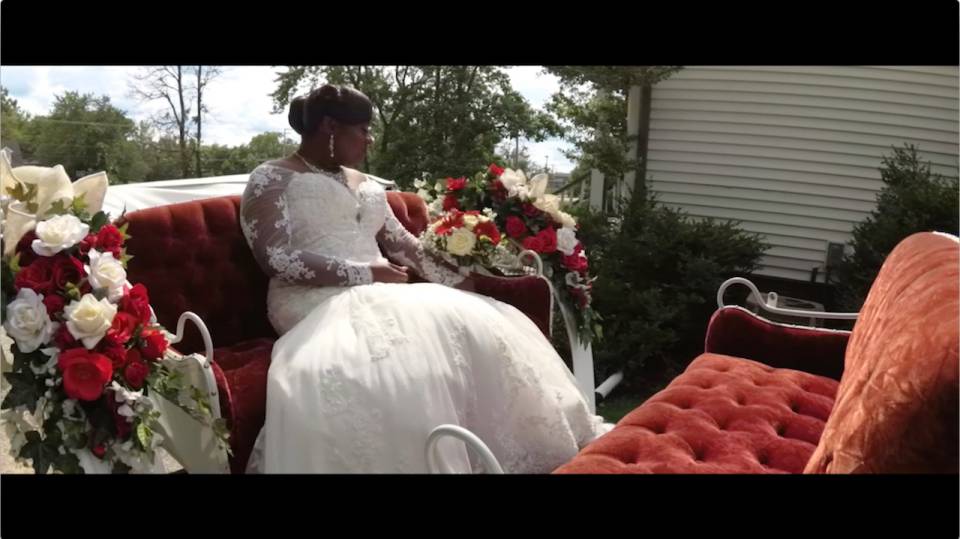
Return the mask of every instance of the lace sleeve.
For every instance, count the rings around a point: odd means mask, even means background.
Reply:
[[[403,226],[396,217],[389,205],[386,201],[386,213],[384,225],[377,236],[378,242],[386,255],[412,268],[424,278],[432,282],[454,287],[466,278],[437,256],[425,251],[420,241]]]
[[[285,191],[292,175],[274,167],[259,167],[252,174],[242,197],[240,220],[244,235],[259,265],[268,276],[282,279],[288,282],[318,286],[349,286],[373,283],[372,272],[368,263],[360,263],[299,249],[293,249],[290,244],[292,224],[289,215]]]

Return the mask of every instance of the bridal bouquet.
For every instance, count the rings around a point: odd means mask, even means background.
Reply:
[[[226,444],[226,431],[221,421],[213,421],[204,395],[181,388],[177,372],[165,366],[161,360],[169,353],[169,334],[154,321],[147,288],[127,282],[126,227],[115,227],[100,209],[107,187],[107,177],[103,172],[71,183],[62,167],[11,167],[5,155],[0,161],[4,198],[2,278],[0,301],[4,320],[0,334],[6,393],[1,405],[0,419],[11,440],[12,455],[20,462],[31,462],[35,473],[74,473],[148,471],[154,466],[155,450],[163,440],[158,430],[159,414],[148,397],[153,390],[213,427],[221,444]]]
[[[489,209],[482,212],[474,210],[464,212],[457,209],[450,209],[435,218],[421,236],[421,241],[425,247],[431,250],[450,262],[461,267],[468,267],[473,265],[492,266],[499,257],[503,256],[502,236],[494,221],[495,216]]]
[[[581,340],[588,342],[600,336],[599,315],[591,308],[593,279],[589,273],[589,261],[586,250],[577,237],[577,222],[571,215],[561,210],[559,197],[546,192],[548,178],[546,174],[538,174],[528,180],[523,171],[507,169],[491,164],[488,168],[468,177],[450,178],[432,183],[426,178],[417,179],[414,184],[419,196],[427,203],[431,215],[436,219],[431,227],[453,215],[475,214],[487,216],[499,230],[506,231],[501,243],[514,258],[525,250],[537,252],[544,264],[544,273],[566,304],[570,306],[576,317]],[[509,260],[509,256],[500,256],[490,259],[483,259],[478,262],[487,267],[499,266],[500,261]]]

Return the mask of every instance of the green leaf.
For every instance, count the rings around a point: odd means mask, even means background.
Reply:
[[[136,434],[136,438],[142,448],[148,451],[151,447],[151,442],[153,437],[153,433],[149,427],[145,423],[139,422],[135,430]]]
[[[120,227],[118,229],[122,236],[124,240],[128,240],[132,237],[127,234],[128,225],[129,227],[129,222],[126,222]]]
[[[65,474],[83,474],[84,470],[80,465],[78,457],[68,450],[65,454],[58,454],[58,455],[54,463],[54,468]]]
[[[72,202],[71,208],[74,214],[79,217],[82,215],[88,215],[87,210],[87,203],[84,197],[81,195],[74,198]]]
[[[50,208],[47,212],[48,215],[63,215],[69,213],[69,209],[64,202],[63,199],[58,199],[52,203]]]
[[[107,214],[101,211],[96,214],[92,217],[90,224],[90,232],[95,233],[99,232],[102,227],[109,223],[109,220]]]
[[[28,369],[24,369],[23,371],[4,374],[11,387],[7,395],[0,406],[0,409],[9,409],[22,405],[26,406],[31,413],[35,413],[37,402],[44,391],[39,388],[36,379],[32,372]]]
[[[15,253],[7,262],[9,269],[14,275],[20,271],[21,269],[19,262],[20,260],[20,253]]]
[[[36,474],[46,474],[52,464],[57,460],[60,455],[56,445],[41,439],[39,432],[35,431],[24,433],[27,441],[20,451],[19,456],[22,458],[28,458],[33,460],[33,467]]]
[[[14,188],[7,188],[7,193],[11,195],[16,200],[27,203],[27,209],[32,213],[36,213],[36,200],[38,189],[37,184],[26,184],[19,182],[17,182]]]

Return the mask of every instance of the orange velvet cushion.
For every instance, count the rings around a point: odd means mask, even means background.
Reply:
[[[958,299],[958,244],[954,239],[930,233],[920,233],[907,238],[889,255],[870,291],[848,344],[844,370],[834,410],[825,428],[823,436],[805,471],[811,473],[958,473]]]
[[[708,353],[700,356],[665,389],[623,418],[613,430],[592,443],[570,462],[557,469],[556,473],[797,473],[802,471],[818,441],[833,404],[837,381],[825,377],[788,369],[776,369],[754,361]]]

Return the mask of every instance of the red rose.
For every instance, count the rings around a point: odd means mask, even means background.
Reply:
[[[82,256],[86,256],[88,254],[90,249],[94,249],[98,248],[97,241],[97,236],[93,234],[88,234],[85,238],[78,243],[78,248],[79,252]]]
[[[581,244],[578,244],[572,255],[566,256],[562,256],[562,265],[574,272],[585,272],[588,268],[588,262],[586,258],[580,256],[582,249]]]
[[[505,187],[499,179],[492,181],[491,188],[492,196],[495,201],[499,202],[503,202],[507,197],[508,192]]]
[[[69,348],[75,347],[78,343],[69,331],[66,324],[62,324],[55,334],[54,337],[55,344],[62,350]]]
[[[19,263],[21,267],[23,267],[31,263],[38,258],[32,247],[33,240],[37,239],[37,235],[33,229],[22,236],[15,248],[15,252],[20,254]]]
[[[490,238],[495,245],[500,243],[501,237],[500,233],[495,224],[491,221],[478,223],[475,227],[474,230],[475,235],[479,236],[484,235]]]
[[[543,251],[543,244],[541,239],[538,234],[538,236],[529,236],[523,240],[523,248],[534,251],[539,253]]]
[[[527,231],[524,221],[518,217],[514,216],[508,216],[506,222],[506,231],[509,236],[515,239],[521,238]]]
[[[118,411],[121,404],[117,403],[115,399],[110,399],[110,407],[112,414],[117,438],[122,441],[128,437],[132,431],[132,426],[125,416],[121,415]]]
[[[123,372],[125,378],[129,385],[135,389],[141,388],[149,372],[149,366],[142,360],[136,360],[134,361],[128,361],[128,362]]]
[[[106,450],[105,445],[101,443],[91,448],[91,452],[98,458],[103,458],[105,454]]]
[[[105,384],[112,378],[113,372],[112,364],[109,358],[99,353],[89,351],[83,348],[75,348],[61,352],[57,363],[63,374],[63,386],[66,393],[70,398],[86,401],[94,401],[100,398]]]
[[[133,335],[140,321],[136,316],[126,312],[117,312],[114,318],[111,326],[106,333],[106,337],[113,342],[122,345],[127,343]]]
[[[547,254],[555,252],[557,248],[557,244],[556,229],[552,227],[547,227],[537,234],[537,236],[540,240],[542,245],[542,253]]]
[[[99,252],[111,252],[118,261],[120,258],[124,239],[122,234],[116,226],[109,224],[102,227],[98,233],[96,239],[96,247]]]
[[[38,293],[46,295],[51,293],[55,290],[53,266],[53,260],[49,257],[37,257],[34,261],[27,266],[22,268],[16,275],[14,283],[16,289],[28,288],[33,290]]]
[[[542,211],[538,209],[529,202],[525,202],[523,205],[523,213],[527,216],[532,218],[537,217],[543,213]]]
[[[141,335],[141,350],[145,358],[152,360],[157,360],[161,358],[168,346],[168,342],[162,333],[158,330],[144,330]]]
[[[149,299],[146,287],[141,284],[136,284],[121,298],[118,304],[120,311],[134,315],[140,322],[145,323],[149,322],[150,318],[150,312]]]
[[[55,294],[46,294],[42,300],[46,308],[48,314],[52,319],[56,313],[57,314],[61,312],[65,306],[66,302],[62,296]]]
[[[443,201],[443,210],[448,211],[452,209],[460,209],[459,203],[456,197],[452,194],[447,194]]]
[[[500,167],[495,164],[490,164],[488,169],[489,173],[498,178],[503,174],[504,170],[504,169]]]
[[[129,354],[128,350],[121,344],[106,339],[102,339],[96,349],[111,360],[114,371],[120,371],[124,367],[128,360]],[[136,357],[139,357],[139,352],[136,352]]]
[[[467,182],[466,177],[455,178],[447,178],[446,182],[447,190],[450,191],[455,191],[462,190],[466,186]]]
[[[72,283],[77,286],[86,274],[82,262],[76,258],[65,254],[52,257],[53,261],[52,275],[55,288],[65,290],[68,283]]]

